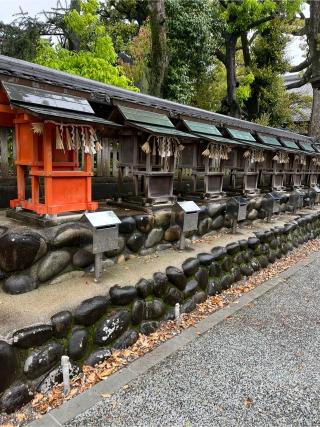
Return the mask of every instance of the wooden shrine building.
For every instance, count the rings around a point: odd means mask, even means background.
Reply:
[[[40,215],[55,215],[63,212],[93,210],[98,209],[98,203],[92,199],[92,182],[95,162],[100,158],[109,163],[110,157],[105,149],[111,141],[118,151],[112,158],[113,167],[117,167],[117,189],[111,195],[107,191],[99,198],[131,201],[137,206],[159,206],[170,205],[179,195],[191,199],[198,197],[205,200],[239,194],[254,195],[260,192],[285,191],[319,185],[320,157],[319,141],[284,129],[275,129],[104,84],[11,58],[0,56],[0,129],[13,129],[17,188],[17,196],[10,201],[11,208],[25,209]],[[1,160],[3,163],[7,145],[0,133]],[[191,179],[191,189],[183,185],[186,179]],[[31,181],[31,193],[27,191],[26,181]],[[108,183],[111,178],[103,174],[104,183]]]

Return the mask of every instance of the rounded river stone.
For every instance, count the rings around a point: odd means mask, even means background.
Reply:
[[[106,297],[101,296],[97,296],[92,298],[85,300],[76,308],[74,315],[76,323],[86,326],[89,326],[95,323],[105,312],[107,308],[108,302]]]
[[[154,219],[152,215],[139,215],[134,217],[135,220],[137,229],[141,232],[146,234],[150,232],[153,227],[154,223]]]
[[[186,284],[187,280],[186,276],[185,275],[182,271],[175,267],[171,266],[169,266],[168,268],[167,266],[166,273],[168,278],[170,282],[174,284],[179,290],[183,290]]]
[[[165,273],[160,272],[156,272],[153,276],[154,283],[153,288],[153,292],[156,297],[162,297],[164,294],[166,290],[168,283],[168,279]]]
[[[199,267],[200,264],[198,259],[196,258],[189,258],[183,262],[182,266],[183,272],[184,272],[186,276],[190,276],[194,275],[197,271]]]
[[[203,235],[209,232],[213,222],[214,221],[210,218],[203,218],[199,223],[198,227],[198,231],[200,235]]]
[[[72,260],[72,263],[75,267],[84,268],[92,264],[93,264],[95,258],[93,254],[87,250],[85,249],[80,249],[74,253]]]
[[[0,400],[0,410],[9,414],[14,412],[22,406],[30,401],[33,397],[33,393],[27,384],[20,383],[22,384],[15,384],[6,390],[3,394]]]
[[[220,215],[218,216],[212,220],[211,228],[214,230],[216,230],[222,228],[224,224],[224,216],[222,215]]]
[[[122,335],[118,338],[112,346],[113,348],[118,350],[127,348],[134,344],[137,340],[138,340],[139,336],[138,332],[134,330],[128,330]]]
[[[197,292],[193,297],[193,301],[194,299],[195,304],[199,304],[204,302],[205,300],[206,302],[207,297],[206,293],[202,291]]]
[[[91,353],[88,358],[84,361],[84,365],[90,366],[94,366],[102,362],[110,357],[111,357],[112,354],[110,350],[106,348],[99,348]]]
[[[117,285],[110,288],[109,292],[112,304],[117,305],[127,305],[131,303],[137,296],[137,289],[133,286],[129,286],[121,287]]]
[[[191,281],[187,282],[186,286],[183,292],[183,295],[186,297],[190,296],[194,293],[198,286],[198,282],[195,280],[189,280]]]
[[[119,232],[123,234],[130,234],[135,230],[136,226],[136,222],[134,218],[132,217],[127,217],[122,219],[120,224],[119,225]]]
[[[33,347],[38,346],[44,343],[52,337],[52,329],[53,329],[51,325],[40,325],[26,328],[16,331],[13,335],[13,344],[18,347],[27,349]]]
[[[176,288],[172,287],[170,287],[167,291],[163,299],[166,304],[174,306],[177,302],[181,303],[183,299],[183,293]]]
[[[109,343],[120,336],[127,328],[130,322],[131,318],[130,314],[126,311],[119,311],[113,315],[101,321],[96,328],[95,332],[94,339],[95,344],[100,345],[105,345]]]
[[[206,268],[200,268],[195,275],[195,279],[197,280],[198,285],[201,289],[205,290],[208,284],[209,275],[208,272]]]
[[[16,354],[14,348],[6,342],[0,340],[0,393],[6,389],[13,381],[15,377],[17,369],[17,363]]]
[[[197,257],[201,265],[208,266],[214,261],[214,256],[212,254],[208,253],[201,253],[197,255]]]
[[[59,226],[55,236],[53,240],[52,245],[56,247],[71,246],[79,246],[83,244],[91,243],[93,235],[92,231],[84,225],[77,223],[70,223]]]
[[[141,279],[140,280],[136,285],[137,292],[139,297],[144,298],[145,298],[152,294],[153,292],[153,283],[151,280]]]
[[[64,270],[70,262],[71,258],[70,253],[65,250],[58,250],[49,253],[42,261],[39,266],[38,273],[38,278],[42,283],[54,277]]]
[[[164,230],[161,228],[155,228],[151,230],[145,242],[145,247],[148,248],[152,247],[158,244],[162,239],[164,235]]]
[[[166,230],[164,236],[164,240],[165,240],[169,242],[173,242],[179,240],[181,235],[181,229],[179,225],[173,225]]]
[[[234,243],[230,243],[226,246],[226,250],[229,255],[234,255],[238,253],[240,249],[240,246],[238,242],[232,242]]]
[[[34,351],[26,360],[24,366],[24,373],[28,379],[34,379],[39,377],[53,368],[57,364],[60,362],[61,357],[64,353],[64,348],[60,343],[53,342],[41,347]]]
[[[145,315],[145,319],[147,320],[151,320],[160,318],[164,313],[165,311],[165,307],[164,302],[160,300],[154,299],[154,300],[146,302]]]
[[[146,307],[146,302],[143,300],[135,300],[132,305],[131,318],[133,324],[137,324],[141,323],[141,321],[145,319]]]
[[[190,298],[181,305],[180,313],[189,313],[193,311],[196,307],[196,304],[193,298]]]
[[[226,206],[225,204],[213,203],[209,203],[207,207],[209,216],[211,217],[215,217],[221,213],[225,213],[224,212],[226,208]]]
[[[127,247],[133,252],[138,252],[139,250],[142,246],[144,242],[145,238],[145,237],[142,233],[138,232],[134,232],[129,238],[126,243]]]
[[[47,244],[44,238],[40,234],[33,232],[27,233],[23,232],[14,231],[8,232],[0,237],[0,267],[2,271],[9,272],[23,270],[29,267],[47,252]]]
[[[159,322],[155,321],[145,321],[144,323],[143,321],[140,327],[140,332],[145,335],[149,335],[154,332],[159,328],[160,324]]]
[[[77,328],[73,330],[68,343],[68,355],[74,360],[78,360],[82,358],[85,354],[87,349],[88,341],[88,334],[85,328]]]
[[[32,291],[38,287],[38,285],[35,279],[25,274],[17,274],[9,277],[4,281],[3,290],[7,293],[11,294],[12,295],[16,295],[26,293]]]
[[[226,249],[223,247],[217,246],[219,247],[214,247],[211,251],[211,252],[213,256],[213,260],[218,260],[222,259],[225,255],[226,253]]]
[[[51,317],[51,321],[53,328],[53,333],[55,337],[60,338],[65,337],[70,329],[72,324],[72,315],[70,311],[62,311],[58,313],[57,313]]]

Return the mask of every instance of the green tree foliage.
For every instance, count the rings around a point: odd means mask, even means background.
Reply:
[[[37,20],[26,16],[22,15],[9,24],[0,23],[0,54],[24,60],[31,61],[33,60],[36,54],[36,49],[37,43],[40,39],[41,34],[43,30],[43,24]]]
[[[246,42],[242,44],[245,61],[248,65],[250,53],[250,48],[247,37],[248,33],[254,30],[263,29],[265,25],[279,16],[283,19],[291,19],[300,6],[302,0],[267,0],[263,1],[257,0],[219,0],[219,19],[218,26],[215,33],[221,32],[220,45],[216,52],[217,57],[222,61],[226,68],[227,76],[227,96],[225,102],[226,108],[230,115],[240,116],[240,103],[237,97],[237,93],[243,97],[249,95],[248,91],[237,91],[238,84],[237,80],[236,57],[238,42],[240,38]]]
[[[143,93],[149,93],[149,86],[150,76],[149,78],[150,71],[149,66],[151,50],[151,31],[150,26],[148,21],[146,21],[145,25],[141,26],[139,32],[128,44],[126,48],[126,52],[131,56],[133,62],[129,64],[124,63],[122,66],[126,74]]]
[[[164,96],[170,99],[180,102],[189,104],[199,97],[196,92],[201,82],[203,77],[207,76],[208,69],[213,62],[213,50],[215,43],[211,30],[212,22],[215,18],[215,13],[214,3],[210,0],[166,0],[166,10],[168,26],[169,66],[164,91]]]
[[[53,45],[47,40],[41,40],[38,48],[37,55],[34,62],[43,65],[73,74],[110,84],[133,90],[137,90],[129,79],[125,75],[121,67],[116,64],[117,56],[113,46],[112,39],[107,33],[105,28],[102,24],[98,12],[99,5],[97,0],[85,0],[80,2],[80,14],[76,8],[67,13],[65,17],[65,24],[70,33],[76,35],[79,41],[79,51],[71,51],[61,46],[61,44]]]
[[[148,16],[148,5],[147,0],[106,0],[101,6],[101,17],[108,33],[112,38],[116,52],[118,53],[127,51],[128,45],[132,42],[133,38],[137,36],[141,27],[145,24]]]
[[[269,118],[269,124],[273,126],[279,126],[289,121],[291,116],[289,95],[286,91],[281,75],[285,73],[288,69],[289,65],[285,57],[285,49],[288,41],[287,37],[283,31],[283,23],[281,19],[276,19],[271,23],[267,24],[263,30],[259,31],[251,50],[251,56],[250,65],[254,80],[251,85],[251,93],[245,103],[247,116],[249,120],[258,121],[262,118]]]

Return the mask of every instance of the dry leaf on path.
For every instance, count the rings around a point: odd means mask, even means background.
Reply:
[[[244,400],[244,404],[246,408],[250,408],[251,407],[253,402],[251,398],[249,397],[248,397]]]

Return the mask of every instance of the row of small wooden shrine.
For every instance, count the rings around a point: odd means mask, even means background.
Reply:
[[[284,130],[274,129],[113,87],[6,57],[0,56],[0,127],[15,128],[17,180],[17,198],[10,203],[11,208],[21,208],[41,214],[57,214],[62,212],[98,209],[98,203],[92,200],[93,155],[102,148],[99,140],[106,137],[118,142],[120,151],[119,170],[119,197],[141,204],[158,205],[171,203],[174,199],[174,177],[178,178],[178,192],[183,170],[189,170],[192,177],[192,188],[182,196],[186,198],[211,198],[239,193],[253,194],[261,190],[291,190],[302,186],[311,187],[317,186],[320,173],[320,146],[311,138]],[[130,176],[133,181],[134,195],[123,194],[122,183],[124,174]],[[26,177],[31,177],[31,198],[26,197]],[[39,191],[43,185],[44,195]]]

